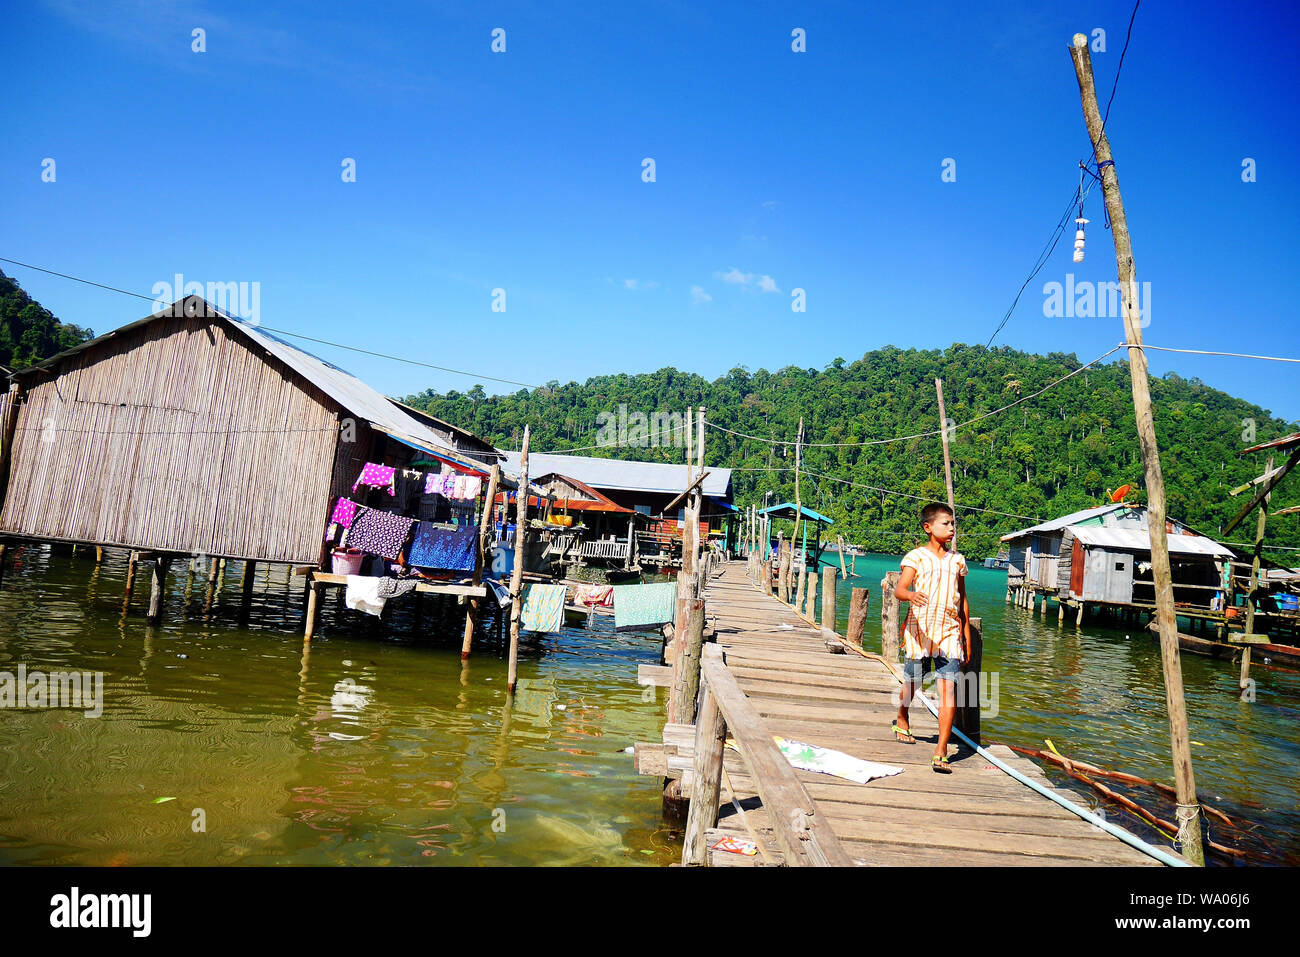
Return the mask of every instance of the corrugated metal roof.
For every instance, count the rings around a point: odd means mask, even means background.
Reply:
[[[1150,551],[1151,545],[1148,529],[1128,529],[1087,526],[1076,526],[1069,529],[1070,533],[1081,542],[1086,545],[1137,551]],[[1231,557],[1234,553],[1228,548],[1204,536],[1167,534],[1168,550],[1172,554],[1196,554],[1221,557]]]
[[[595,488],[668,493],[681,493],[687,485],[687,466],[683,464],[654,463],[529,451],[529,473],[543,474],[557,472],[576,478]],[[703,495],[714,497],[727,497],[731,482],[731,469],[706,466],[708,474],[703,483]],[[504,451],[506,468],[518,475],[520,463],[520,452]]]
[[[795,502],[785,502],[759,510],[759,514],[770,514],[776,517],[794,520],[796,513]],[[804,517],[829,525],[834,525],[833,520],[805,506],[800,506],[799,509]]]
[[[1118,509],[1132,508],[1122,503],[1113,503],[1079,511],[1001,536],[1000,540],[1005,542],[1028,534],[1054,531],[1109,513]]]

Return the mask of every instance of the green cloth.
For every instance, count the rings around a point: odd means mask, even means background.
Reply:
[[[657,584],[617,585],[613,588],[616,631],[647,629],[675,621],[676,611],[677,585],[675,581]]]
[[[534,632],[559,632],[563,627],[565,600],[568,586],[562,585],[545,585],[531,584],[525,591],[521,615],[521,629]]]

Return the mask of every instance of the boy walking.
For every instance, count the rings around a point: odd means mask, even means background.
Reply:
[[[899,600],[911,603],[904,627],[905,666],[900,709],[891,727],[897,740],[912,745],[916,740],[910,733],[908,707],[927,670],[934,670],[939,698],[939,736],[931,768],[938,773],[951,773],[946,751],[956,707],[956,686],[962,663],[970,656],[970,611],[963,582],[968,569],[964,557],[948,548],[956,530],[953,510],[944,503],[930,503],[921,510],[921,521],[929,542],[909,552],[901,561],[902,573],[894,593]]]

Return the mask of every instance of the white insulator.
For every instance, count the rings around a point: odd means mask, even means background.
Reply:
[[[1075,238],[1077,242],[1082,242],[1085,238],[1085,233],[1083,229],[1077,229]]]
[[[1080,263],[1084,261],[1084,252],[1082,248],[1076,248],[1073,254],[1073,261],[1076,263]]]

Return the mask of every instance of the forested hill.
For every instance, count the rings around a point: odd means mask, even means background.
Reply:
[[[951,447],[956,502],[1042,520],[1106,502],[1106,491],[1130,483],[1137,491],[1128,501],[1146,501],[1126,361],[1095,366],[1005,412],[960,428],[960,424],[1034,393],[1083,365],[1073,354],[1037,355],[958,344],[941,351],[878,349],[851,363],[837,358],[823,370],[794,368],[752,372],[740,365],[714,381],[670,368],[648,374],[604,376],[492,397],[477,385],[468,393],[428,391],[404,400],[508,448],[517,448],[525,423],[532,424],[532,449],[551,452],[592,446],[601,441],[599,416],[626,406],[634,442],[639,412],[649,420],[704,405],[710,423],[760,439],[707,430],[707,463],[732,468],[736,502],[745,506],[773,490],[773,502],[794,498],[793,449],[769,440],[794,440],[800,416],[806,420],[802,501],[836,520],[835,532],[871,550],[896,552],[917,542],[919,502],[878,488],[941,501],[945,497],[941,445],[938,435],[874,445],[865,442],[936,430],[939,426],[934,378],[943,378],[947,416],[959,424]],[[1263,455],[1240,456],[1243,448],[1296,430],[1257,406],[1173,373],[1151,381],[1170,515],[1213,537],[1244,503],[1226,493],[1263,470]],[[958,508],[960,549],[971,557],[985,558],[998,550],[997,536],[1031,524],[1032,520]],[[647,444],[602,446],[579,454],[683,462],[679,436],[650,436]],[[1270,543],[1300,546],[1300,514],[1269,519]],[[1300,502],[1299,474],[1280,486],[1269,511]],[[1253,518],[1225,537],[1238,543],[1254,539]],[[1270,558],[1294,564],[1297,553],[1272,552]]]
[[[51,313],[28,295],[14,280],[0,271],[0,365],[10,369],[23,368],[94,337],[91,330],[75,325],[62,323]]]

